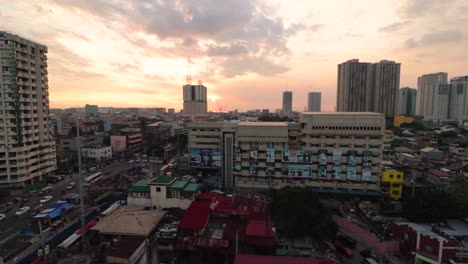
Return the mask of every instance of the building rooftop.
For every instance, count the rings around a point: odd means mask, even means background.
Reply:
[[[134,207],[120,206],[109,215],[101,219],[97,225],[92,228],[92,230],[96,230],[104,234],[126,235],[139,236],[148,236],[161,221],[163,219],[167,212],[163,211],[154,211],[145,210],[144,207]]]
[[[244,121],[237,124],[240,126],[256,126],[273,127],[278,127],[278,126],[282,127],[286,127],[289,125],[285,122],[252,122]]]
[[[336,263],[332,260],[327,258],[296,257],[286,256],[276,256],[258,255],[238,254],[235,259],[235,264],[258,264],[262,263],[277,264],[332,264]]]
[[[444,238],[444,237],[432,231],[432,227],[431,225],[415,223],[411,222],[395,222],[396,225],[400,226],[405,225],[410,227],[419,233],[423,234],[424,235],[430,236],[439,240],[446,241],[448,240]]]
[[[193,183],[189,183],[184,187],[183,191],[188,192],[195,192],[201,189],[202,185],[201,184]]]
[[[149,193],[150,191],[150,187],[148,184],[149,180],[140,180],[131,186],[128,190],[129,194],[131,192],[139,192],[143,193],[145,192]]]
[[[185,229],[189,229],[196,230],[203,229],[207,222],[209,217],[210,213],[209,203],[203,202],[198,202],[194,201],[186,211],[184,216],[180,222],[177,228]]]
[[[163,184],[167,185],[171,183],[176,179],[170,176],[165,175],[161,175],[151,180],[148,184]]]
[[[429,172],[431,174],[435,176],[442,177],[449,177],[449,174],[445,172],[438,170],[434,169],[430,169]]]
[[[182,181],[178,180],[174,182],[170,185],[170,188],[175,189],[183,189],[188,183],[188,181]]]
[[[367,115],[378,116],[382,116],[384,115],[380,113],[368,112],[300,112],[301,114],[306,115],[343,115],[358,116]]]
[[[147,238],[136,236],[125,236],[116,243],[113,247],[106,250],[106,257],[109,258],[113,258],[106,261],[109,263],[115,263],[118,261],[115,259],[127,260],[131,257],[144,241]]]

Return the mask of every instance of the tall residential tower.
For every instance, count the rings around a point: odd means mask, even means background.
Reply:
[[[308,94],[308,98],[307,111],[312,112],[321,112],[321,92],[309,92]]]
[[[399,115],[411,116],[415,116],[417,90],[413,88],[405,87],[399,90],[399,102],[398,111],[397,111]]]
[[[449,91],[448,82],[448,74],[444,72],[440,72],[438,73],[426,74],[418,77],[417,97],[416,108],[416,115],[420,115],[426,120],[440,121],[441,120],[448,119]]]
[[[292,112],[293,94],[293,92],[291,91],[284,91],[283,94],[282,107],[283,113],[289,114],[288,113]]]
[[[56,170],[56,162],[55,143],[51,135],[51,123],[49,117],[49,100],[47,70],[47,47],[0,30],[0,55],[1,59],[0,78],[1,93],[0,106],[0,185],[24,185],[38,182],[51,172]]]

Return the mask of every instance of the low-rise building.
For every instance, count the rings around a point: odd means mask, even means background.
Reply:
[[[150,207],[151,205],[151,189],[149,185],[148,184],[149,180],[140,180],[134,184],[128,189],[127,194],[128,192],[127,199],[127,204],[130,206],[139,206]]]
[[[393,200],[397,200],[401,199],[402,195],[404,178],[404,173],[400,171],[398,171],[391,169],[383,169],[382,173],[381,186],[381,191],[383,196],[389,198]]]
[[[112,158],[112,147],[110,146],[106,146],[98,145],[96,146],[91,146],[85,147],[82,149],[82,153],[85,158],[94,159],[97,161],[99,161]]]
[[[446,172],[440,170],[434,169],[429,169],[425,174],[425,179],[434,186],[438,189],[446,189],[450,184],[450,175]]]
[[[201,184],[178,180],[169,176],[163,175],[155,178],[147,183],[150,187],[151,195],[151,206],[159,209],[163,208],[176,207],[184,209],[187,209],[191,203],[195,198],[196,194],[201,190],[202,186]]]

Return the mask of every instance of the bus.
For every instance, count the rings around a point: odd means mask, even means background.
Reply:
[[[89,176],[84,179],[84,185],[87,186],[88,186],[97,182],[103,179],[103,175],[104,176],[102,172],[98,172]]]

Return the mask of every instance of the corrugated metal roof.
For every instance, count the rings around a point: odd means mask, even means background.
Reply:
[[[175,178],[165,175],[161,175],[163,176],[159,176],[150,181],[148,184],[168,184],[172,183],[175,179]]]
[[[199,190],[200,188],[201,190],[201,184],[193,183],[189,183],[184,187],[183,191],[188,192],[195,192]]]
[[[170,186],[170,188],[177,189],[183,189],[188,183],[188,181],[177,181],[173,182]]]
[[[150,191],[150,187],[148,184],[149,180],[140,180],[131,186],[128,190],[129,194],[131,192],[145,192],[149,193]]]

